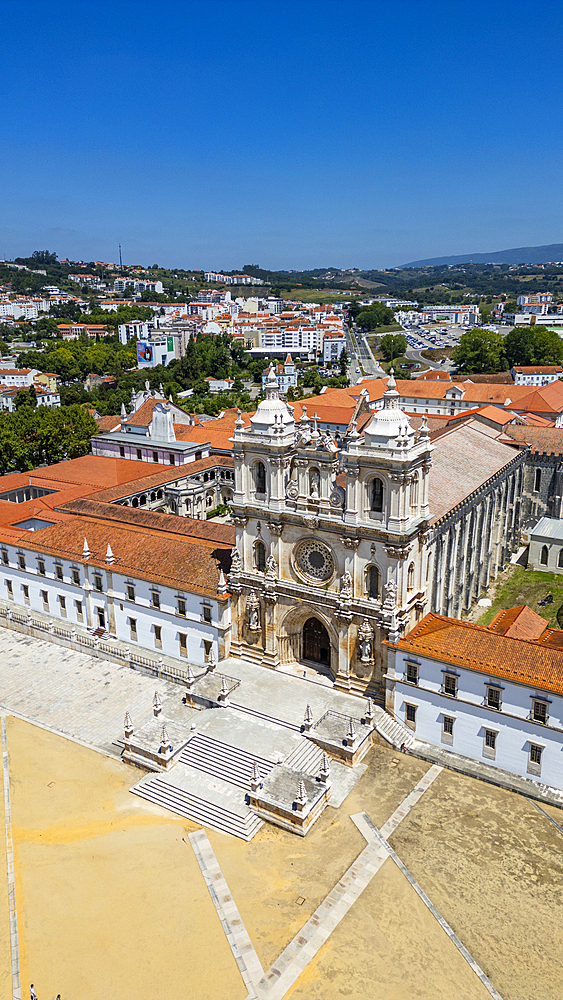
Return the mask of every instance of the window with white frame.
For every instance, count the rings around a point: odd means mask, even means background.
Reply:
[[[406,702],[405,707],[405,726],[413,730],[416,728],[416,720],[417,706]]]
[[[75,600],[76,615],[79,622],[83,622],[83,602],[80,600]]]
[[[483,756],[492,759],[496,758],[497,741],[498,733],[496,730],[489,729],[485,729],[483,741]]]
[[[501,706],[501,688],[496,685],[487,685],[486,700],[487,707],[500,712]]]
[[[529,745],[527,772],[539,776],[541,772],[542,759],[544,747],[530,742]]]
[[[442,719],[442,734],[441,739],[443,743],[453,745],[454,717],[444,715]]]
[[[540,699],[533,699],[531,714],[533,721],[546,726],[548,719],[548,704],[546,700]]]
[[[137,618],[129,617],[130,634],[130,638],[135,641],[137,640]]]
[[[408,661],[406,663],[406,678],[407,682],[413,684],[417,685],[419,677],[419,664],[414,662]]]
[[[5,565],[9,565],[9,560],[8,551],[2,548],[1,553],[2,559],[2,563]]]
[[[454,698],[457,697],[458,678],[457,675],[445,672],[443,680],[443,693]]]
[[[13,585],[11,580],[6,579],[5,581],[6,585],[7,592],[10,599],[13,599]]]

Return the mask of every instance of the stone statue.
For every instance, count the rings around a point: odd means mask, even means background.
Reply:
[[[320,478],[318,472],[315,470],[313,470],[310,475],[310,495],[311,499],[319,499],[319,490]]]
[[[247,623],[250,631],[259,631],[261,627],[260,622],[260,602],[257,594],[254,590],[249,593],[246,604]]]
[[[396,583],[392,579],[385,585],[384,589],[385,597],[384,604],[389,607],[395,607],[396,603],[397,593],[397,587]]]
[[[231,552],[231,566],[230,575],[239,575],[242,571],[242,562],[240,554],[237,548],[234,547]]]
[[[353,595],[352,594],[352,578],[350,573],[346,571],[341,578],[340,589],[340,593],[341,599],[346,600],[351,600]]]
[[[373,659],[373,630],[367,619],[364,619],[358,631],[358,639],[360,650],[360,659],[362,663],[371,663]]]
[[[274,556],[269,555],[266,561],[266,575],[276,577],[277,575],[277,565]]]

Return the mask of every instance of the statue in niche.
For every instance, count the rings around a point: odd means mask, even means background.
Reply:
[[[242,571],[242,562],[240,554],[237,548],[235,546],[231,552],[231,567],[230,571],[231,575],[239,575]],[[198,507],[201,506],[201,499],[198,499]]]
[[[389,607],[393,607],[396,605],[397,591],[397,586],[394,580],[390,580],[385,586],[384,590],[385,594],[384,604]]]
[[[248,597],[246,606],[248,627],[250,631],[260,631],[260,603],[256,591],[251,591]]]
[[[347,570],[343,575],[341,579],[340,590],[340,595],[342,600],[352,600],[352,578],[350,573]]]
[[[320,480],[319,473],[314,469],[310,474],[310,495],[311,499],[319,499],[319,490]]]
[[[277,577],[277,566],[276,561],[273,555],[269,555],[266,561],[266,571],[268,576]]]
[[[360,661],[365,664],[371,663],[373,659],[373,630],[367,619],[364,619],[358,631],[358,639],[360,651]]]

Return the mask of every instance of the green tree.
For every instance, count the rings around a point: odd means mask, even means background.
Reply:
[[[37,405],[37,395],[35,387],[31,386],[31,388],[18,390],[14,399],[14,406],[17,411],[24,407],[35,409]]]
[[[505,338],[505,349],[509,366],[518,365],[546,365],[557,364],[563,360],[563,341],[555,330],[550,330],[543,326],[535,326],[527,327],[517,327],[510,331]]]
[[[344,348],[340,355],[339,362],[339,367],[341,375],[344,376],[346,375],[349,362],[348,354],[347,353],[346,348]]]
[[[406,337],[402,334],[385,334],[380,341],[380,348],[383,354],[385,360],[390,361],[395,358],[403,356],[407,348],[407,342]]]
[[[454,362],[460,370],[470,373],[496,373],[506,368],[506,359],[504,351],[505,345],[503,337],[495,332],[477,328],[461,335],[459,346],[454,349],[452,356]]]
[[[372,330],[385,325],[391,325],[394,321],[394,314],[393,310],[386,307],[381,303],[375,303],[367,308],[360,311],[356,317],[356,322],[359,327],[365,330]]]

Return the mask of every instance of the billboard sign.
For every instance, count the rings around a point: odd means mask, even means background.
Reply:
[[[145,342],[137,342],[137,359],[139,364],[152,364],[153,360],[153,346]]]
[[[169,352],[173,352],[174,350],[173,336],[167,336],[167,351]]]

